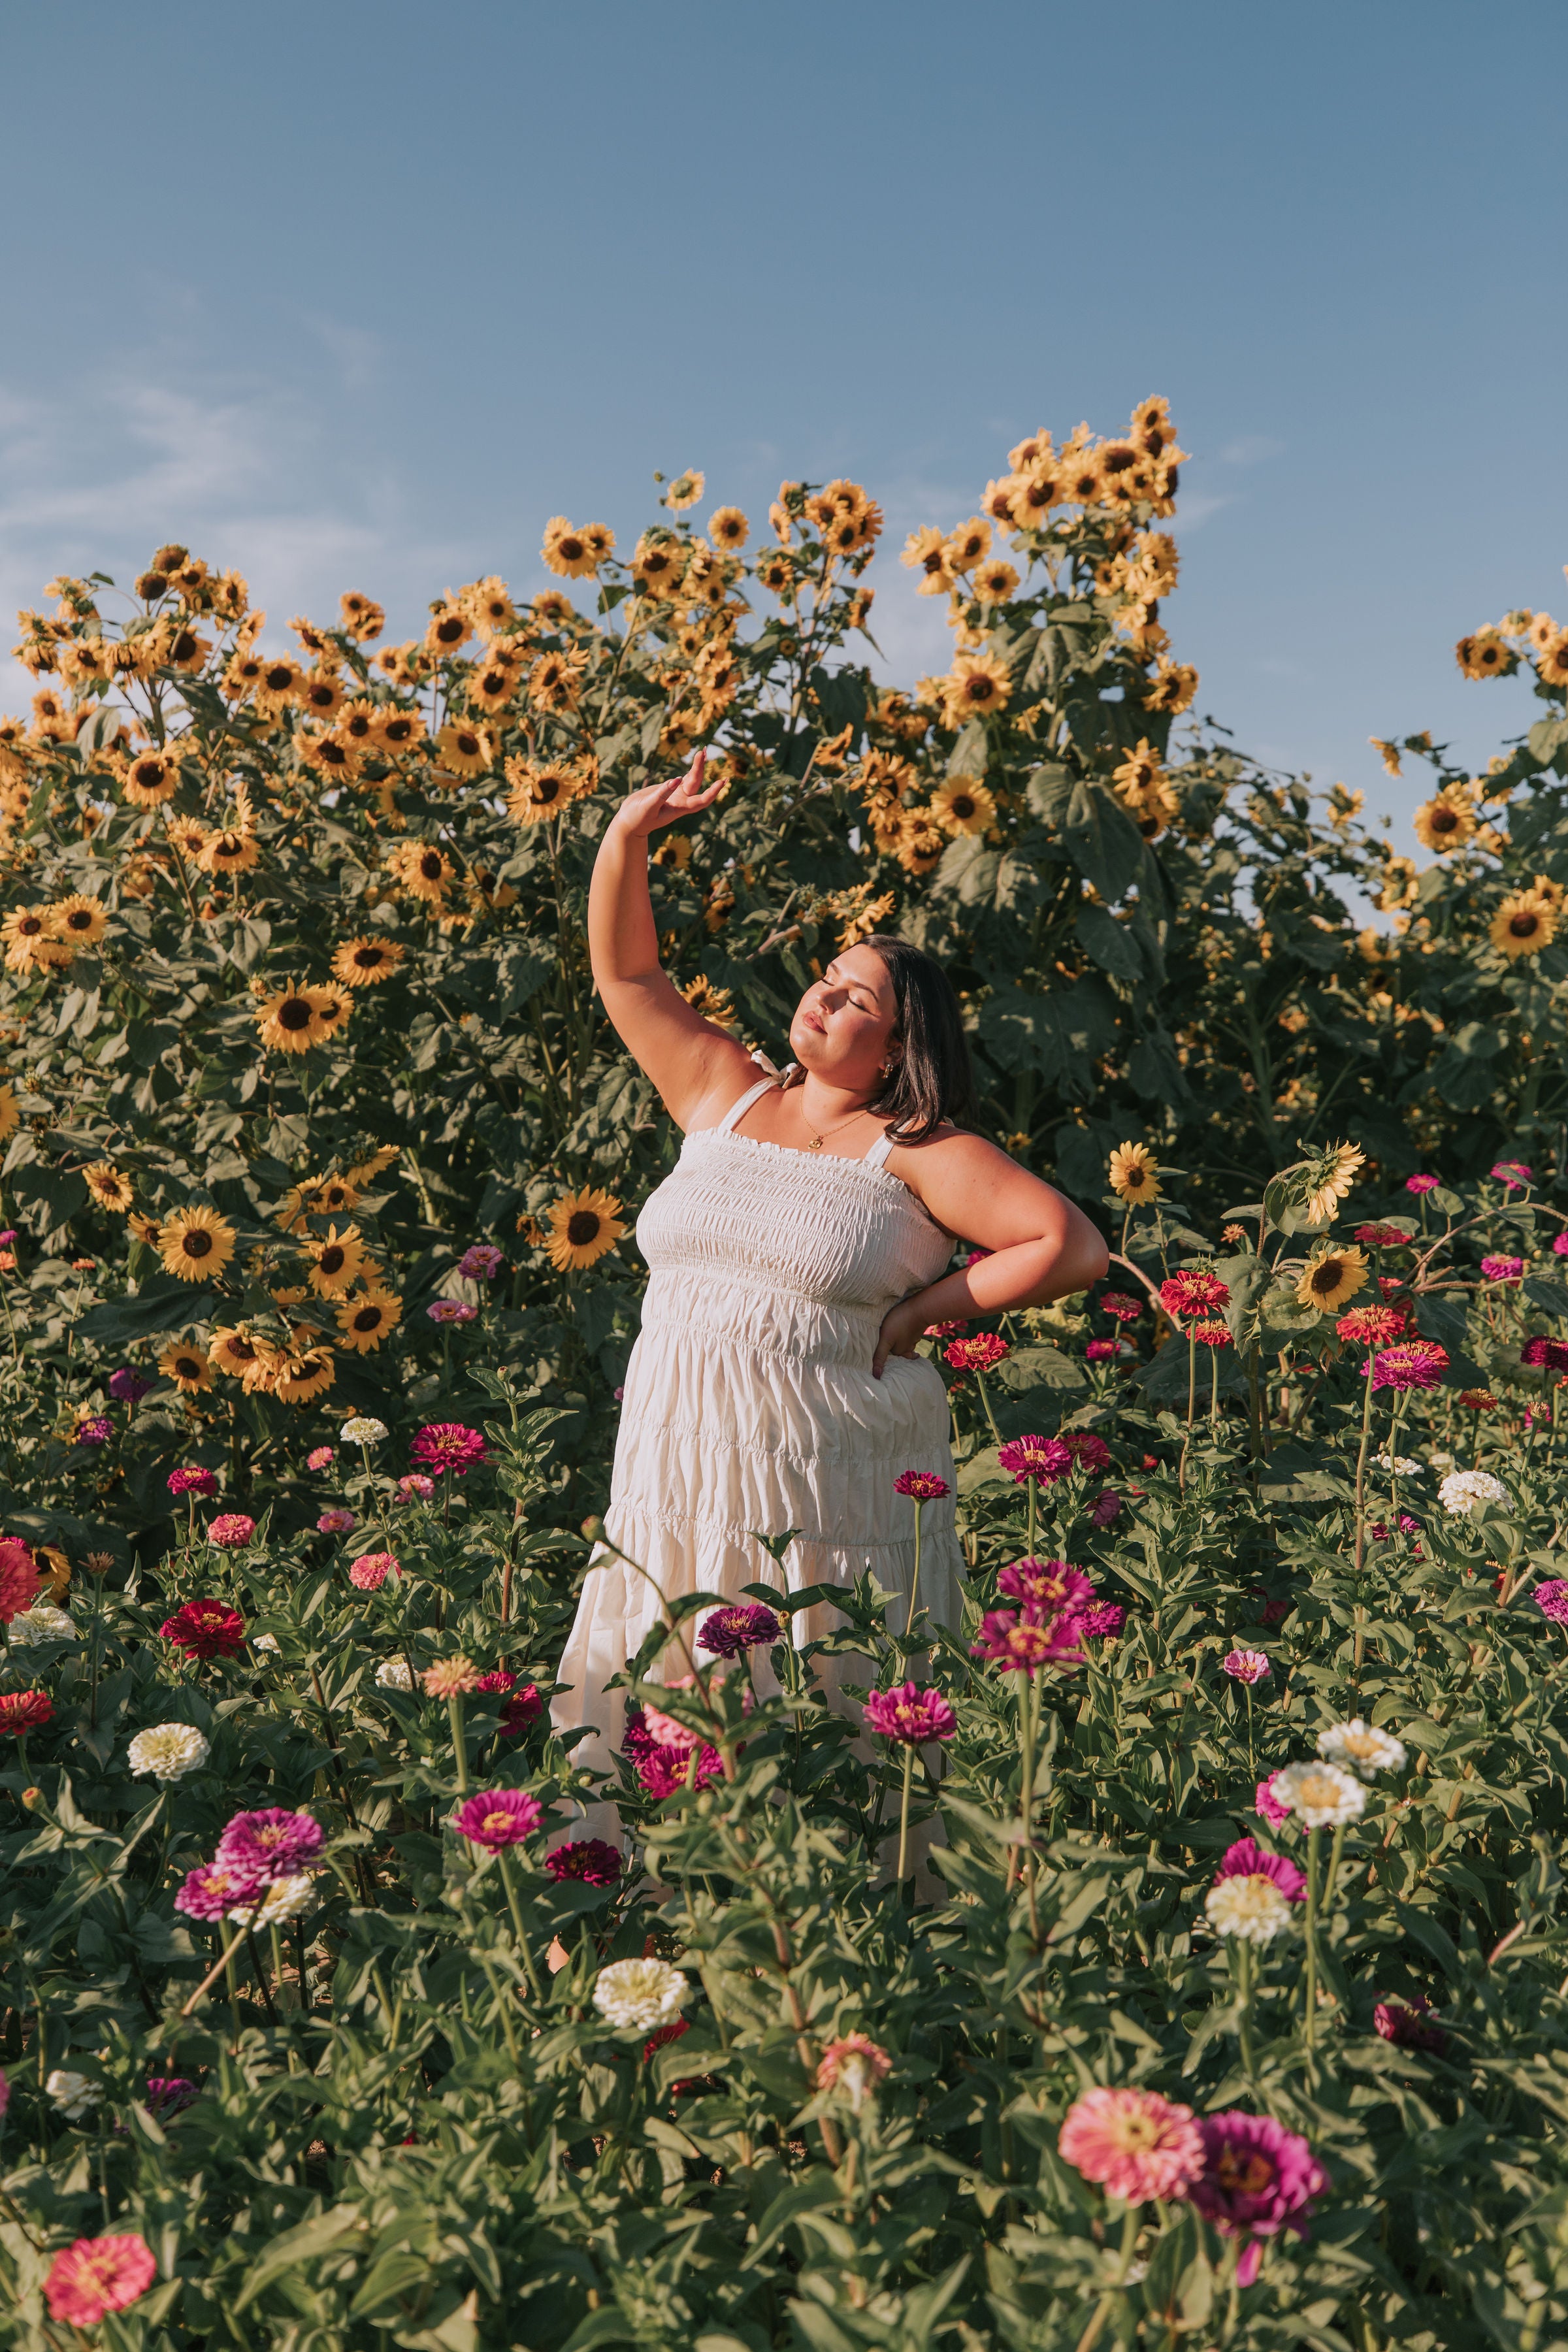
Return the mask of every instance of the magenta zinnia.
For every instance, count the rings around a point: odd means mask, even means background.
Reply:
[[[447,1472],[461,1477],[488,1460],[484,1436],[479,1432],[461,1423],[437,1423],[423,1426],[414,1439],[411,1449],[413,1458],[436,1473]]]
[[[237,1654],[245,1640],[245,1622],[235,1609],[216,1600],[197,1600],[186,1603],[159,1627],[161,1634],[185,1651],[191,1656],[203,1659]]]
[[[866,1727],[879,1737],[912,1746],[952,1738],[957,1727],[955,1713],[945,1698],[935,1689],[922,1689],[910,1680],[900,1685],[869,1694],[863,1707]]]
[[[637,1776],[643,1789],[656,1800],[663,1800],[690,1786],[700,1790],[721,1776],[722,1768],[719,1753],[709,1745],[698,1745],[689,1750],[672,1748],[655,1742],[646,1748],[637,1766]],[[697,1761],[692,1770],[692,1756]]]
[[[1112,1603],[1100,1603],[1083,1611],[1078,1620],[1078,1633],[1079,1640],[1110,1638],[1120,1634],[1124,1624],[1126,1612],[1122,1605]]]
[[[894,1490],[897,1494],[922,1503],[938,1500],[947,1496],[950,1490],[947,1482],[934,1473],[910,1470],[900,1474],[894,1482]]]
[[[1042,1560],[1027,1556],[1002,1570],[997,1578],[999,1591],[1010,1598],[1047,1612],[1076,1609],[1091,1601],[1095,1588],[1088,1577],[1060,1559]]]
[[[325,1839],[321,1826],[308,1811],[268,1808],[237,1813],[226,1826],[216,1847],[216,1861],[220,1866],[246,1871],[270,1879],[291,1875],[305,1868],[319,1853]]]
[[[1059,2130],[1058,2147],[1061,2156],[1088,2179],[1101,2184],[1111,2196],[1130,2205],[1152,2200],[1173,2201],[1184,2197],[1203,2170],[1205,2149],[1199,2126],[1191,2108],[1170,2102],[1152,2090],[1100,2088],[1087,2092],[1069,2108]]]
[[[944,1359],[949,1365],[959,1371],[989,1370],[1011,1352],[1009,1343],[995,1333],[980,1333],[969,1338],[955,1340],[943,1350]]]
[[[1203,2173],[1189,2189],[1192,2202],[1225,2236],[1264,2238],[1287,2228],[1305,2237],[1314,2199],[1328,2189],[1328,2179],[1305,2140],[1268,2117],[1229,2111],[1200,2120],[1205,2158]],[[1237,2274],[1244,2285],[1257,2274],[1258,2249],[1247,2247]]]
[[[1060,1440],[1079,1469],[1088,1476],[1100,1476],[1111,1466],[1111,1457],[1110,1448],[1104,1440],[1091,1432],[1079,1431],[1066,1433]]]
[[[1543,1337],[1533,1337],[1525,1341],[1521,1350],[1521,1363],[1534,1368],[1542,1368],[1560,1371],[1568,1370],[1568,1343]]]
[[[494,1850],[521,1843],[537,1826],[543,1815],[540,1802],[523,1790],[501,1788],[471,1795],[451,1818],[453,1827],[472,1843]]]
[[[623,1866],[621,1854],[615,1846],[601,1839],[565,1842],[550,1852],[545,1858],[544,1869],[556,1881],[576,1881],[594,1886],[608,1886],[619,1880]]]
[[[1100,1309],[1119,1321],[1136,1319],[1142,1310],[1142,1302],[1127,1295],[1115,1292],[1103,1293],[1098,1303]]]
[[[266,1872],[254,1868],[216,1862],[192,1870],[174,1897],[174,1907],[187,1916],[208,1923],[223,1920],[232,1907],[247,1903],[261,1904],[269,1880]]]
[[[1255,1808],[1258,1815],[1273,1828],[1279,1828],[1292,1819],[1290,1808],[1277,1797],[1273,1786],[1279,1775],[1278,1769],[1256,1784]]]
[[[1551,1580],[1536,1584],[1530,1596],[1541,1612],[1553,1622],[1568,1626],[1568,1581]]]
[[[1372,1360],[1371,1374],[1374,1388],[1390,1388],[1399,1391],[1429,1390],[1438,1385],[1449,1360],[1447,1351],[1440,1343],[1425,1339],[1401,1342],[1380,1350]]]
[[[1425,1995],[1415,1995],[1408,2003],[1390,1997],[1374,2005],[1373,2026],[1379,2036],[1397,2045],[1442,2054],[1447,2039],[1441,2026],[1436,2021],[1430,2002]]]
[[[1481,1273],[1489,1281],[1510,1282],[1520,1280],[1523,1271],[1523,1261],[1521,1257],[1499,1255],[1489,1255],[1481,1260]]]
[[[732,1604],[712,1612],[702,1622],[698,1634],[699,1646],[718,1657],[734,1657],[749,1648],[776,1643],[783,1633],[780,1619],[772,1609],[762,1603]]]
[[[1234,1649],[1222,1661],[1223,1671],[1234,1679],[1247,1685],[1256,1684],[1272,1674],[1270,1663],[1265,1654],[1254,1650]]]
[[[1016,1670],[1031,1675],[1043,1666],[1069,1665],[1078,1663],[1079,1654],[1077,1645],[1078,1620],[1069,1614],[1056,1613],[1045,1618],[1032,1608],[1017,1614],[1003,1611],[989,1612],[981,1622],[980,1639],[971,1646],[971,1655],[997,1664],[1003,1672]]]
[[[1287,1857],[1277,1855],[1259,1846],[1254,1839],[1247,1838],[1233,1843],[1225,1853],[1215,1874],[1216,1881],[1234,1876],[1263,1876],[1270,1879],[1288,1901],[1294,1903],[1305,1902],[1306,1880],[1300,1869]]]
[[[999,1448],[997,1457],[1000,1467],[1013,1476],[1016,1485],[1033,1480],[1038,1485],[1051,1486],[1069,1475],[1074,1467],[1074,1456],[1066,1443],[1037,1434],[1027,1434],[1005,1443]]]
[[[19,1612],[30,1606],[42,1586],[33,1552],[18,1538],[0,1537],[0,1623],[8,1624]]]
[[[199,1465],[187,1465],[177,1468],[169,1475],[166,1481],[167,1489],[174,1497],[188,1493],[195,1493],[205,1496],[216,1492],[218,1482],[216,1474],[211,1469]]]

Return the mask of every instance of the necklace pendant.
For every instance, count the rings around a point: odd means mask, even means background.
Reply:
[[[820,1150],[826,1139],[819,1135],[811,1138],[807,1148],[814,1150]]]

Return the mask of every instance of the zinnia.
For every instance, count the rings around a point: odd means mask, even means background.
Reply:
[[[889,2073],[892,2061],[885,2049],[857,2031],[828,2042],[816,2069],[815,2083],[819,2093],[838,2093],[847,2098],[853,2111],[858,2113],[866,2097],[874,2094],[877,2084]]]
[[[226,1825],[219,1840],[215,1858],[217,1864],[269,1879],[286,1877],[317,1856],[324,1842],[324,1832],[312,1814],[302,1809],[268,1808],[236,1813]]]
[[[1003,1569],[998,1575],[998,1591],[1007,1597],[1044,1611],[1077,1610],[1092,1601],[1095,1588],[1089,1578],[1060,1559],[1043,1560],[1028,1555]]]
[[[1489,1255],[1483,1257],[1480,1271],[1489,1281],[1510,1282],[1520,1280],[1523,1271],[1523,1260],[1516,1255]]]
[[[1390,1997],[1374,2005],[1373,2026],[1378,2035],[1393,2043],[1441,2054],[1447,2045],[1447,2035],[1436,2021],[1430,2002],[1425,1995],[1416,1995],[1408,2003]]]
[[[1276,1801],[1299,1816],[1308,1829],[1336,1826],[1360,1817],[1365,1807],[1365,1790],[1361,1782],[1342,1768],[1331,1762],[1306,1762],[1289,1766],[1271,1776],[1271,1790]]]
[[[170,1723],[143,1729],[131,1739],[126,1755],[132,1775],[150,1775],[163,1785],[179,1780],[205,1762],[211,1750],[207,1738],[196,1727],[183,1723]]]
[[[1386,1732],[1373,1728],[1364,1719],[1355,1718],[1330,1727],[1318,1735],[1318,1754],[1326,1760],[1344,1767],[1364,1780],[1379,1770],[1403,1769],[1408,1755],[1404,1744]]]
[[[521,1790],[500,1788],[471,1795],[451,1818],[454,1828],[471,1843],[493,1851],[521,1843],[531,1833],[543,1816],[539,1801]]]
[[[1017,1670],[1031,1675],[1040,1667],[1076,1664],[1081,1656],[1077,1645],[1078,1619],[1069,1613],[1056,1613],[1044,1620],[1032,1607],[1018,1614],[1003,1611],[990,1612],[982,1620],[979,1641],[971,1645],[971,1655],[997,1664],[1003,1672]]]
[[[1192,2110],[1151,2090],[1099,2088],[1085,2093],[1068,2110],[1058,2133],[1058,2152],[1088,2179],[1103,2185],[1109,2194],[1130,2205],[1157,2199],[1169,2202],[1184,2197],[1203,2170],[1205,2144]]]
[[[145,2292],[156,2276],[156,2262],[141,2235],[127,2233],[79,2239],[57,2256],[44,2281],[44,2294],[52,2319],[83,2329],[97,2326],[107,2315],[125,2309]]]
[[[1250,1837],[1234,1843],[1223,1854],[1215,1882],[1233,1877],[1263,1876],[1269,1879],[1287,1901],[1292,1904],[1305,1902],[1306,1880],[1299,1867],[1287,1857],[1269,1853]]]
[[[354,1512],[343,1507],[332,1507],[321,1514],[316,1524],[319,1533],[336,1534],[353,1532],[356,1523]]]
[[[54,1713],[52,1699],[42,1690],[30,1689],[15,1692],[0,1692],[0,1735],[10,1734],[20,1737],[49,1722]]]
[[[1078,1619],[1078,1635],[1080,1640],[1110,1638],[1120,1634],[1125,1622],[1126,1610],[1121,1604],[1100,1603],[1082,1611]]]
[[[1378,1351],[1372,1360],[1371,1374],[1374,1388],[1390,1388],[1399,1391],[1424,1391],[1436,1387],[1450,1360],[1447,1350],[1440,1343],[1426,1339],[1400,1342]]]
[[[601,1839],[567,1842],[551,1851],[545,1857],[544,1870],[556,1881],[576,1881],[601,1888],[617,1883],[623,1869],[622,1856],[615,1846]]]
[[[1191,1317],[1205,1318],[1227,1305],[1230,1295],[1228,1286],[1218,1276],[1201,1269],[1178,1272],[1162,1283],[1158,1293],[1161,1307],[1173,1321]]]
[[[702,1622],[698,1637],[699,1646],[717,1656],[732,1657],[752,1647],[777,1643],[783,1630],[777,1614],[763,1603],[732,1604],[713,1612]]]
[[[1033,1480],[1038,1485],[1051,1486],[1068,1475],[1074,1467],[1074,1457],[1067,1444],[1037,1434],[1027,1434],[1003,1444],[998,1450],[998,1465],[1014,1477],[1016,1485]]]
[[[957,1726],[956,1717],[949,1702],[935,1689],[921,1689],[910,1680],[901,1685],[869,1694],[864,1706],[864,1720],[868,1729],[878,1736],[911,1746],[953,1738]]]
[[[1275,1829],[1287,1822],[1291,1818],[1291,1808],[1276,1794],[1276,1784],[1280,1777],[1280,1771],[1276,1769],[1256,1786],[1255,1808],[1258,1815]]]
[[[1210,1889],[1205,1906],[1207,1918],[1218,1933],[1247,1942],[1265,1944],[1291,1925],[1291,1905],[1270,1874],[1260,1873],[1222,1874]]]
[[[960,1371],[989,1370],[1011,1353],[1009,1343],[997,1333],[979,1333],[972,1337],[952,1341],[942,1352],[948,1365]]]
[[[488,1460],[485,1440],[479,1432],[460,1423],[438,1423],[423,1426],[413,1440],[411,1450],[414,1459],[426,1465],[429,1470],[462,1477]]]
[[[229,1549],[242,1549],[249,1542],[255,1532],[257,1523],[254,1518],[243,1513],[221,1514],[207,1525],[208,1539],[219,1548]]]
[[[683,1972],[664,1960],[652,1957],[612,1962],[599,1971],[594,1989],[594,2003],[611,2026],[618,2030],[646,2033],[672,2021],[689,1996],[692,1986]]]
[[[1536,1585],[1530,1597],[1540,1612],[1551,1621],[1568,1627],[1568,1581],[1549,1579]]]
[[[1521,1350],[1521,1363],[1535,1368],[1542,1368],[1559,1371],[1568,1370],[1568,1343],[1543,1337],[1532,1337],[1525,1341]]]
[[[218,1483],[216,1474],[210,1469],[201,1465],[186,1465],[175,1469],[167,1476],[166,1486],[172,1496],[178,1496],[189,1492],[205,1496],[216,1492]]]
[[[1229,2111],[1200,2120],[1205,2167],[1189,2191],[1192,2202],[1224,2235],[1257,2241],[1288,2228],[1305,2237],[1314,2199],[1329,2188],[1328,2177],[1313,2157],[1306,2140],[1268,2117]],[[1237,2273],[1238,2284],[1246,2287],[1256,2277],[1262,2250],[1255,2243],[1246,2244]]]
[[[348,1572],[349,1581],[358,1590],[373,1591],[380,1589],[389,1574],[398,1572],[400,1563],[392,1553],[384,1551],[358,1556],[351,1564]]]
[[[188,1601],[159,1628],[161,1633],[193,1657],[204,1659],[236,1655],[245,1642],[245,1622],[237,1611],[216,1599]]]
[[[41,1581],[32,1550],[17,1538],[3,1537],[0,1540],[0,1622],[8,1624],[20,1611],[29,1606],[41,1589]]]
[[[1233,1678],[1249,1685],[1269,1677],[1272,1665],[1265,1654],[1252,1650],[1235,1649],[1222,1660],[1223,1672]]]

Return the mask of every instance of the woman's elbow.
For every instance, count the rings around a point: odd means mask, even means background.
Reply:
[[[1058,1272],[1060,1276],[1071,1276],[1062,1286],[1071,1292],[1085,1290],[1104,1278],[1109,1270],[1110,1256],[1107,1244],[1094,1224],[1081,1213],[1075,1211],[1067,1234]]]

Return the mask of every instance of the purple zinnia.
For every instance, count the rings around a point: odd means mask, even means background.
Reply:
[[[472,1306],[454,1299],[442,1297],[436,1300],[427,1307],[426,1313],[429,1319],[441,1324],[461,1323],[475,1319],[478,1310]]]
[[[998,1450],[998,1465],[1021,1485],[1031,1479],[1041,1485],[1053,1485],[1070,1474],[1075,1465],[1071,1450],[1059,1441],[1037,1434],[1027,1434],[1003,1444]]]
[[[1539,1611],[1551,1621],[1563,1625],[1568,1625],[1568,1581],[1550,1580],[1535,1585],[1530,1596]]]
[[[1100,1528],[1109,1528],[1119,1517],[1123,1507],[1121,1498],[1115,1491],[1106,1490],[1098,1496],[1090,1508],[1089,1515],[1092,1524]]]
[[[732,1657],[752,1647],[776,1643],[782,1632],[780,1619],[771,1608],[760,1603],[734,1604],[714,1611],[703,1621],[699,1633],[699,1646],[718,1656]]]
[[[621,1875],[623,1864],[621,1853],[613,1844],[597,1838],[565,1843],[552,1850],[545,1857],[545,1871],[557,1881],[575,1881],[599,1887],[614,1885]]]
[[[190,1916],[205,1922],[221,1921],[230,1908],[253,1900],[259,1903],[270,1880],[268,1873],[237,1864],[220,1860],[190,1871],[174,1898],[174,1908]]]
[[[1255,2242],[1287,2228],[1304,2238],[1314,2199],[1327,2190],[1330,2180],[1304,2138],[1269,2118],[1233,2110],[1198,2119],[1205,2157],[1205,2172],[1189,2190],[1190,2202],[1224,2234]],[[1260,2263],[1261,2248],[1255,2242],[1245,2244],[1237,2274],[1240,2285],[1251,2284]]]
[[[500,1270],[503,1261],[501,1250],[493,1244],[477,1244],[469,1246],[458,1261],[458,1273],[468,1279],[492,1279]]]
[[[1416,1995],[1408,2002],[1390,1997],[1377,2003],[1373,2012],[1373,2027],[1379,2036],[1399,2046],[1442,2053],[1447,2039],[1441,2026],[1436,2022],[1430,2000],[1424,1995]]]
[[[1095,1588],[1089,1578],[1062,1560],[1043,1560],[1027,1556],[1002,1570],[997,1579],[999,1591],[1010,1598],[1044,1609],[1057,1611],[1079,1608],[1092,1601]]]
[[[1110,1638],[1120,1634],[1125,1621],[1126,1612],[1123,1605],[1112,1603],[1100,1603],[1082,1612],[1078,1620],[1078,1631],[1081,1639]]]
[[[971,1645],[971,1655],[998,1664],[1003,1672],[1017,1670],[1032,1675],[1042,1666],[1071,1666],[1079,1663],[1078,1617],[1063,1612],[1046,1615],[1032,1607],[1020,1612],[995,1611],[987,1612],[982,1620],[979,1641]]]
[[[1481,1261],[1481,1273],[1489,1281],[1510,1282],[1519,1280],[1523,1273],[1523,1259],[1517,1256],[1500,1255],[1487,1255]]]
[[[1552,1240],[1552,1253],[1561,1255],[1568,1255],[1568,1228],[1557,1234]]]
[[[1532,1337],[1524,1343],[1521,1350],[1521,1363],[1536,1368],[1542,1368],[1559,1371],[1568,1370],[1568,1343],[1543,1337]]]
[[[148,1392],[153,1383],[132,1367],[126,1366],[119,1369],[110,1376],[107,1385],[110,1395],[117,1401],[133,1404]]]
[[[211,1469],[199,1465],[187,1465],[177,1468],[169,1475],[166,1481],[168,1490],[174,1497],[188,1493],[209,1495],[216,1491],[218,1478]]]
[[[913,1746],[952,1738],[956,1730],[956,1717],[949,1702],[935,1689],[921,1689],[910,1680],[900,1685],[869,1694],[863,1707],[866,1727],[879,1737]]]
[[[89,1415],[82,1419],[75,1429],[73,1442],[79,1446],[98,1447],[110,1442],[113,1433],[112,1422],[105,1415]]]
[[[921,1503],[942,1499],[950,1492],[948,1485],[938,1474],[910,1469],[899,1475],[894,1483],[894,1490],[897,1494]]]
[[[1289,1858],[1269,1853],[1250,1837],[1234,1843],[1225,1853],[1215,1874],[1217,1880],[1234,1876],[1267,1876],[1277,1885],[1281,1895],[1291,1903],[1304,1903],[1306,1895],[1306,1878],[1300,1870]]]
[[[187,2077],[147,2077],[142,2102],[157,2120],[165,2121],[187,2108],[199,2096],[197,2085]]]
[[[216,1859],[220,1865],[250,1872],[269,1881],[296,1874],[315,1858],[324,1843],[324,1830],[310,1812],[281,1808],[268,1808],[235,1814],[219,1838]]]
[[[412,1458],[436,1472],[448,1472],[462,1477],[488,1460],[485,1441],[480,1433],[466,1425],[458,1423],[437,1423],[422,1426],[411,1444]]]
[[[470,1796],[451,1818],[453,1827],[471,1843],[493,1850],[519,1843],[531,1834],[543,1816],[539,1801],[523,1790],[500,1787]]]

